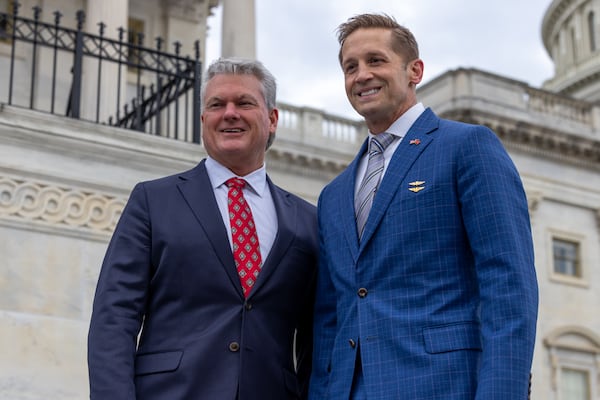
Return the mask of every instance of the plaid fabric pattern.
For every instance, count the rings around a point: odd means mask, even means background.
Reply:
[[[323,190],[318,205],[320,252],[315,311],[313,370],[309,398],[313,400],[349,400],[357,355],[360,351],[364,386],[361,391],[370,400],[523,400],[527,398],[536,327],[538,294],[527,202],[517,170],[496,136],[487,128],[440,119],[428,108],[413,125],[395,152],[383,177],[360,241],[354,227],[354,184],[358,160],[366,150],[366,144],[346,170]]]

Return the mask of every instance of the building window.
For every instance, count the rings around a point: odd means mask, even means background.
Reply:
[[[588,26],[590,45],[590,49],[592,53],[596,50],[596,46],[595,25],[595,17],[594,12],[590,12],[588,15]]]
[[[140,45],[140,39],[139,41],[140,34],[144,34],[144,21],[140,19],[134,18],[128,18],[128,35],[127,39],[130,46],[134,46],[129,48],[128,56],[129,68],[130,71],[134,71],[138,70],[130,64],[136,65],[139,64],[139,51],[134,47]]]
[[[560,400],[591,400],[590,393],[590,380],[589,371],[569,368],[561,368],[561,395]]]
[[[592,394],[597,393],[599,385],[599,366],[598,360],[600,356],[600,337],[590,329],[579,326],[566,326],[553,331],[544,339],[544,343],[549,353],[550,358],[551,378],[552,389],[555,393],[555,398],[559,400],[591,400],[597,398]]]
[[[553,238],[553,249],[554,271],[555,274],[563,275],[575,278],[582,278],[582,272],[580,258],[580,250],[578,242],[571,241],[555,238]]]

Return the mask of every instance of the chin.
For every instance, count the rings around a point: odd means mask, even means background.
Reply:
[[[365,118],[367,118],[372,115],[376,115],[377,111],[376,107],[358,106],[359,107],[355,107],[357,106],[353,107],[358,114]]]

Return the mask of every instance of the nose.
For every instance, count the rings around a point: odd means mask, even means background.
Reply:
[[[368,80],[372,78],[372,74],[370,69],[367,65],[359,63],[356,70],[355,79],[356,82],[363,82]]]
[[[230,102],[226,104],[223,116],[223,118],[227,120],[232,119],[237,119],[239,118],[239,114],[236,106],[235,103]]]

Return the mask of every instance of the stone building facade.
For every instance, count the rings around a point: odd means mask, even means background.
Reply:
[[[5,79],[0,76],[0,355],[0,399],[87,399],[86,336],[94,288],[105,248],[134,183],[191,168],[206,154],[201,145],[36,111],[19,104],[7,105]],[[540,88],[480,70],[459,68],[445,73],[419,88],[418,99],[444,117],[487,125],[498,134],[519,169],[527,193],[533,231],[540,296],[538,331],[533,367],[532,400],[600,400],[600,244],[600,72],[600,0],[555,0],[550,3],[541,27],[544,44],[556,65],[556,74]],[[305,107],[281,104],[278,137],[266,156],[272,180],[314,203],[321,189],[350,162],[364,137],[364,124]],[[254,23],[244,19],[252,12],[236,12],[235,2],[253,3],[247,0],[106,0],[22,0],[24,10],[38,4],[44,10],[60,10],[64,15],[84,8],[89,31],[100,21],[112,26],[141,26],[148,37],[164,36],[169,43],[186,38],[191,30],[205,44],[207,15],[220,3],[226,3],[223,37],[235,34],[235,20],[250,30]],[[24,53],[17,60],[21,68],[44,75],[44,58],[34,67]],[[0,40],[0,69],[6,71],[10,45]],[[243,50],[235,40],[222,51],[234,54]],[[51,11],[45,11],[42,17],[51,22]],[[0,1],[0,7],[9,8],[6,1]]]

